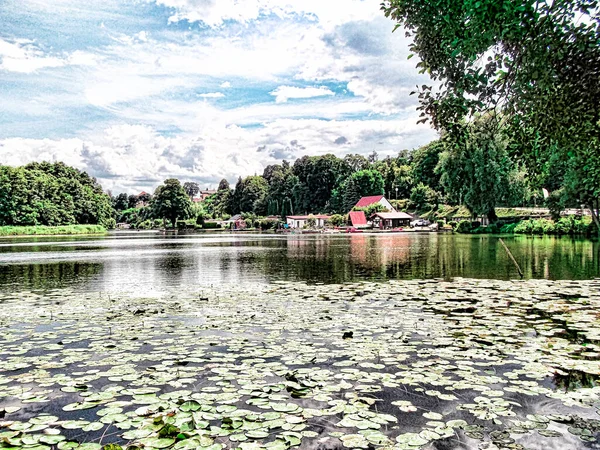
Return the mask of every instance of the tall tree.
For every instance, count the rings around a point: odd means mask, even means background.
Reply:
[[[358,201],[364,196],[383,195],[385,183],[381,173],[376,170],[363,170],[354,173],[337,187],[334,192],[334,203],[339,210],[338,212],[347,212],[351,210]]]
[[[507,153],[507,140],[496,132],[493,126],[489,126],[491,118],[487,117],[478,120],[467,126],[462,134],[463,140],[459,142],[449,139],[447,149],[440,157],[440,162],[437,170],[441,175],[440,182],[447,192],[452,193],[456,202],[464,204],[474,216],[486,215],[493,223],[497,218],[495,210],[497,205],[509,201],[511,190],[511,181],[515,176],[515,168]]]
[[[121,193],[114,199],[113,204],[113,206],[116,211],[122,211],[128,209],[128,194],[126,193]]]
[[[192,203],[188,195],[185,191],[179,180],[175,179],[166,179],[163,184],[157,188],[152,199],[151,207],[154,215],[164,220],[169,219],[174,227],[176,227],[178,219],[188,219],[192,214]]]
[[[268,185],[265,179],[260,176],[250,176],[243,179],[239,179],[234,192],[233,213],[251,212],[260,215],[266,214],[267,207],[266,198]]]
[[[597,211],[600,201],[600,191],[593,186],[600,186],[600,107],[600,17],[597,0],[523,0],[511,1],[485,0],[459,2],[454,0],[386,0],[382,6],[386,15],[399,22],[413,39],[411,50],[420,57],[418,67],[440,83],[441,89],[437,92],[427,85],[418,89],[421,102],[422,122],[430,117],[435,127],[452,135],[460,134],[463,121],[477,113],[495,111],[496,127],[514,140],[515,154],[525,161],[531,173],[535,174],[556,151],[562,153],[572,176],[564,177],[565,192],[570,192],[588,206],[600,231],[600,222]],[[582,163],[589,168],[584,172],[578,171]]]
[[[183,186],[184,189],[187,194],[190,198],[190,200],[194,200],[192,199],[200,192],[200,188],[197,182],[185,182]]]

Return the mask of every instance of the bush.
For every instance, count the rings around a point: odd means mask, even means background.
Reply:
[[[343,226],[347,224],[347,217],[343,215],[337,214],[333,215],[332,215],[328,221],[330,224],[336,227]]]
[[[454,229],[456,228],[458,223],[455,221],[451,221],[447,223]]]
[[[438,220],[437,223],[438,229],[442,229],[444,227],[445,223],[443,220]]]
[[[469,233],[472,231],[473,227],[472,223],[469,221],[464,220],[459,223],[458,224],[455,231],[459,233]]]
[[[276,229],[279,222],[278,220],[270,219],[263,219],[259,221],[259,226],[261,230],[267,230]]]
[[[219,229],[221,228],[221,224],[217,222],[205,222],[203,226],[203,229]]]
[[[500,230],[500,233],[508,234],[513,233],[515,232],[515,228],[517,225],[517,223],[510,223],[502,226]]]

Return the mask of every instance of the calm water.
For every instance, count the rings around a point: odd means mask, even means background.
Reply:
[[[441,234],[393,234],[314,235],[207,235],[168,236],[132,232],[99,237],[13,238],[0,240],[0,289],[7,291],[69,287],[85,291],[146,292],[181,286],[205,285],[225,283],[244,284],[287,280],[329,283],[362,280],[450,278],[455,277],[503,279],[518,279],[518,273],[496,237]],[[586,279],[600,277],[600,248],[598,242],[565,238],[516,236],[504,238],[528,278],[569,279]]]

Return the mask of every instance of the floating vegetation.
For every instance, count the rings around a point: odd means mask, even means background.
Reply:
[[[280,283],[262,287],[174,293],[154,298],[78,293],[61,290],[42,293],[29,292],[0,298],[0,448],[7,450],[118,450],[161,449],[184,450],[233,448],[248,449],[316,448],[321,449],[505,449],[586,448],[600,436],[600,281],[564,282],[533,281],[511,282],[458,279],[451,283],[439,280],[314,286],[298,283]]]

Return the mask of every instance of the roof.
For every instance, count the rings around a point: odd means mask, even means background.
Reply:
[[[373,216],[377,216],[381,218],[381,219],[390,220],[396,219],[412,220],[413,218],[414,217],[409,214],[404,212],[381,212],[373,214]]]
[[[350,219],[353,226],[367,225],[367,220],[364,211],[353,211],[349,213],[349,215]]]
[[[386,197],[382,196],[384,195],[379,195],[377,196],[371,196],[363,197],[356,203],[355,207],[362,208],[366,207],[379,202]]]
[[[139,193],[138,196],[147,195],[149,195],[144,191],[143,191]]]
[[[299,220],[306,220],[311,218],[318,219],[323,219],[327,220],[332,216],[326,215],[304,215],[302,216],[287,216],[288,219]]]

